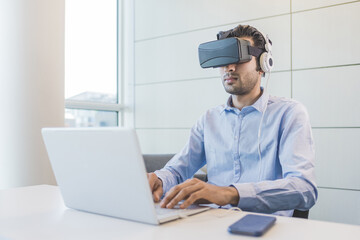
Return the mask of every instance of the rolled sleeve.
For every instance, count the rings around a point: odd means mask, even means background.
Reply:
[[[288,178],[271,181],[265,181],[254,183],[236,183],[232,184],[237,190],[239,194],[239,200],[238,207],[246,211],[250,211],[266,213],[273,213],[279,211],[296,209],[307,210],[315,204],[316,199],[316,195],[314,191],[314,187],[309,182],[297,177]]]
[[[230,186],[232,186],[236,188],[239,194],[239,201],[237,207],[241,208],[239,209],[243,209],[247,208],[252,205],[254,201],[254,197],[256,196],[256,192],[254,187],[252,183],[235,183]]]
[[[177,181],[173,174],[170,171],[166,170],[158,170],[154,172],[157,176],[160,180],[161,179],[163,186],[163,191],[164,193],[168,192],[171,188],[177,184]]]

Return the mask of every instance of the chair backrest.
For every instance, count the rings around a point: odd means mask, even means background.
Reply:
[[[301,218],[308,219],[309,211],[310,210],[304,211],[303,211],[295,209],[292,217]]]
[[[154,171],[162,168],[175,154],[144,154],[143,156],[147,172],[154,172]],[[302,211],[295,209],[292,217],[294,217],[308,219],[309,211],[310,210],[304,211]],[[202,176],[194,176],[202,180],[207,181],[207,179],[206,175],[204,176],[200,175]]]
[[[144,154],[143,157],[145,164],[147,172],[153,172],[156,170],[158,170],[164,167],[169,160],[175,155],[173,154]]]
[[[143,157],[145,164],[147,172],[153,172],[156,170],[158,170],[164,167],[166,164],[175,154],[144,154]],[[196,173],[195,172],[194,178],[197,178],[203,181],[207,182],[207,174],[201,171]]]

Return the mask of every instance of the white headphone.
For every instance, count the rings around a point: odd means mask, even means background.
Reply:
[[[268,37],[268,36],[261,32],[260,32],[264,38],[265,40],[265,51],[260,56],[259,60],[262,71],[266,73],[271,72],[271,71],[273,67],[274,63],[271,50],[272,46],[272,44]]]

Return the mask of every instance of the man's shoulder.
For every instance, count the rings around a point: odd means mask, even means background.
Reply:
[[[296,116],[300,117],[301,116],[308,118],[308,113],[306,107],[300,102],[296,100],[283,97],[271,96],[269,98],[268,107],[270,110],[271,108],[273,112],[276,112],[284,117],[287,116],[291,116],[295,117]]]
[[[269,96],[269,100],[268,104],[278,108],[289,109],[306,110],[305,106],[300,102],[296,100],[288,98],[275,96]]]
[[[203,114],[199,117],[194,126],[196,128],[203,128],[207,123],[212,122],[217,122],[219,119],[226,106],[223,104],[224,105],[219,105],[206,110]]]
[[[215,106],[208,109],[204,112],[198,120],[202,122],[213,121],[219,118],[226,107],[226,104],[222,104],[222,105]]]
[[[226,105],[224,104],[220,105],[218,105],[210,108],[206,110],[203,114],[203,116],[218,115],[222,113],[226,107]]]

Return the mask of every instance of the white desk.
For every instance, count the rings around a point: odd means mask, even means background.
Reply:
[[[227,232],[227,227],[245,214],[244,212],[230,212],[225,214],[225,210],[215,209],[193,216],[157,226],[144,224],[67,209],[64,205],[59,189],[54,186],[40,185],[34,186],[4,190],[0,190],[0,239],[17,240],[68,239],[102,240],[111,239],[139,239],[174,240],[178,239],[185,240],[196,239],[200,240],[223,239],[257,239],[253,237],[248,237],[237,235],[233,235]],[[318,239],[360,239],[360,226],[283,217],[277,217],[276,224],[260,239],[292,240],[297,239],[301,240]]]

